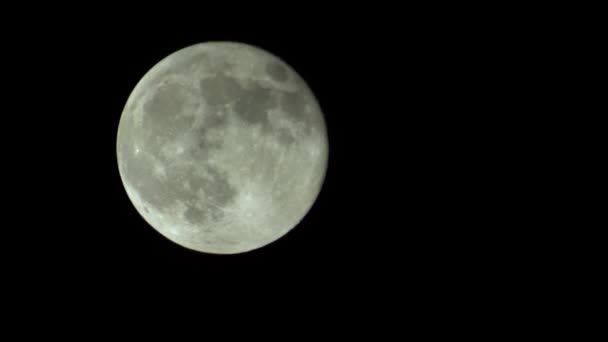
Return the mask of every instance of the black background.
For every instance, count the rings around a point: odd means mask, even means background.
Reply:
[[[567,286],[588,274],[583,266],[601,258],[578,252],[581,246],[591,255],[603,250],[587,247],[594,236],[585,231],[580,241],[573,239],[587,216],[572,209],[571,201],[591,201],[592,196],[570,196],[565,180],[576,180],[572,188],[598,189],[597,184],[583,185],[589,178],[582,153],[599,142],[574,147],[578,132],[598,140],[603,134],[587,134],[592,119],[579,126],[571,124],[600,88],[567,78],[575,74],[599,75],[589,64],[583,48],[600,19],[581,26],[570,19],[570,9],[556,4],[518,7],[429,3],[425,6],[373,3],[303,3],[259,4],[227,3],[228,8],[216,8],[211,4],[146,3],[139,6],[23,4],[21,10],[5,3],[0,14],[1,112],[2,212],[0,243],[0,305],[9,321],[1,327],[18,327],[12,321],[25,322],[18,334],[87,331],[86,339],[111,330],[111,319],[122,316],[129,327],[141,317],[153,316],[139,332],[155,332],[177,317],[175,333],[182,330],[206,337],[220,320],[228,325],[221,335],[267,333],[285,324],[294,327],[279,337],[291,339],[321,329],[328,330],[313,337],[339,339],[354,333],[358,339],[381,340],[422,330],[424,334],[484,333],[484,327],[496,334],[537,326],[544,331],[561,331],[538,324],[540,319],[565,312],[564,294],[580,294]],[[302,222],[285,237],[259,250],[237,255],[219,256],[193,252],[168,241],[146,224],[130,203],[119,178],[115,147],[119,118],[129,94],[143,75],[163,57],[186,46],[212,40],[238,41],[259,46],[287,61],[307,82],[319,101],[327,123],[330,153],[326,180],[317,201]],[[259,323],[252,329],[236,324],[244,320]],[[579,99],[571,87],[581,87],[586,97]],[[577,168],[586,174],[576,178],[570,170]],[[567,152],[577,156],[574,163],[563,157]],[[573,62],[573,54],[585,59],[580,63]],[[576,268],[574,276],[563,271]]]
[[[168,293],[170,287],[178,297],[183,288],[214,289],[220,297],[246,290],[255,293],[271,293],[277,301],[317,293],[351,303],[350,293],[357,293],[358,300],[374,302],[386,295],[406,288],[418,298],[456,292],[499,281],[494,271],[504,260],[495,252],[504,247],[507,213],[493,214],[500,208],[490,195],[497,187],[494,169],[506,167],[492,158],[501,147],[490,143],[502,131],[500,118],[507,106],[490,80],[509,72],[509,64],[496,61],[510,52],[491,42],[503,39],[501,31],[487,30],[488,22],[471,23],[452,16],[447,8],[425,12],[362,8],[328,13],[323,7],[297,11],[298,15],[281,15],[272,10],[265,17],[246,10],[198,17],[203,8],[178,14],[91,10],[43,16],[6,27],[5,33],[11,79],[10,101],[16,103],[7,151],[16,161],[10,169],[11,209],[6,214],[15,224],[2,243],[8,253],[7,268],[17,273],[15,286],[41,290],[44,299],[51,290],[73,299],[76,293],[92,293],[96,299],[112,293],[152,293],[155,298]],[[263,248],[243,254],[222,256],[193,252],[162,237],[142,219],[131,204],[121,184],[116,159],[116,135],[122,108],[138,80],[162,58],[181,48],[203,41],[238,41],[258,46],[284,59],[309,83],[325,115],[331,147],[326,180],[317,201],[302,222],[285,237]]]

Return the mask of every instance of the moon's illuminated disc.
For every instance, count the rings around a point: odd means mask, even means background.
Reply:
[[[188,47],[171,54],[156,65],[141,79],[128,99],[120,120],[117,139],[117,155],[120,174],[128,196],[141,216],[162,235],[182,246],[202,252],[228,254],[244,252],[264,246],[280,238],[299,223],[311,207],[318,195],[326,172],[328,153],[327,133],[323,116],[316,100],[307,85],[293,69],[277,57],[259,48],[239,43],[209,42]]]

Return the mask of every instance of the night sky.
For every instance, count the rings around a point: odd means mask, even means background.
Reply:
[[[7,271],[15,274],[14,288],[45,289],[41,297],[56,291],[71,299],[76,292],[122,293],[125,288],[162,294],[162,288],[196,287],[203,289],[223,288],[274,289],[289,298],[313,291],[335,293],[347,303],[347,288],[372,301],[370,291],[380,296],[406,287],[415,293],[440,292],[445,284],[467,284],[505,260],[493,253],[504,246],[498,232],[507,223],[503,215],[492,216],[493,171],[496,167],[488,142],[500,129],[487,111],[500,112],[488,81],[493,75],[491,59],[498,52],[488,45],[492,37],[480,34],[479,27],[451,18],[447,13],[400,11],[357,9],[357,13],[316,8],[297,16],[252,17],[244,10],[229,19],[218,14],[213,20],[200,16],[196,21],[167,14],[128,14],[121,11],[89,9],[83,14],[25,17],[18,26],[6,24],[6,72],[11,78],[8,100],[15,104],[13,114],[8,115],[6,152],[16,162],[6,165],[11,175],[5,181],[12,194],[5,212],[15,223],[2,225],[9,235],[2,241]],[[209,255],[185,249],[161,236],[138,215],[122,187],[116,160],[116,135],[122,108],[135,85],[150,68],[167,55],[188,45],[209,41],[237,41],[261,47],[285,60],[303,77],[315,95],[325,116],[329,140],[329,161],[325,183],[312,209],[298,226],[281,239],[261,249],[238,255]]]

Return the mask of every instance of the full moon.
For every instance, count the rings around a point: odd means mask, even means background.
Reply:
[[[125,104],[118,127],[117,140],[117,157],[119,172],[127,195],[139,214],[162,235],[181,246],[197,251],[218,254],[237,254],[262,247],[282,237],[297,225],[309,211],[319,194],[326,172],[328,156],[328,143],[325,120],[315,97],[308,86],[295,70],[278,57],[258,47],[232,42],[208,42],[187,47],[171,54],[150,69],[137,84]]]

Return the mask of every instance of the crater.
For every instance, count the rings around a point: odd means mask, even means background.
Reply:
[[[185,220],[191,224],[198,224],[202,222],[204,222],[207,217],[207,213],[204,211],[195,207],[189,205],[183,215]]]
[[[281,128],[276,131],[276,139],[281,143],[284,145],[290,145],[294,143],[295,141],[295,137],[290,133],[288,129],[284,128]]]
[[[236,188],[229,183],[228,178],[226,174],[221,172],[217,169],[213,167],[207,167],[206,171],[209,177],[205,185],[204,191],[208,193],[212,196],[214,202],[223,206],[229,204],[235,199],[237,192]]]
[[[234,110],[241,120],[249,124],[260,124],[264,125],[268,124],[268,110],[276,106],[277,104],[277,100],[272,91],[264,88],[257,84],[252,82],[250,85],[249,89],[244,90],[240,95],[235,105]]]
[[[167,179],[167,187],[170,193],[171,202],[177,201],[181,201],[193,207],[188,214],[192,219],[196,219],[199,224],[201,219],[212,217],[215,221],[223,216],[223,211],[219,209],[228,205],[235,200],[237,192],[234,186],[230,184],[227,176],[215,168],[210,166],[204,166],[203,172],[197,167],[190,165],[183,165],[179,166],[175,166],[169,169]],[[200,202],[203,208],[198,208],[194,206]],[[183,186],[186,181],[189,186]]]
[[[231,103],[239,96],[242,91],[242,87],[232,78],[228,77],[223,74],[218,74],[218,75],[202,79],[199,84],[201,93],[209,105],[221,105]]]
[[[208,158],[210,151],[217,150],[222,147],[222,143],[219,139],[214,139],[209,136],[209,132],[219,127],[223,127],[227,124],[227,120],[225,116],[217,114],[213,114],[206,117],[202,127],[194,129],[190,134],[193,142],[189,151],[190,156],[196,160],[205,160]]]
[[[269,76],[276,81],[281,82],[285,82],[288,78],[288,73],[287,69],[282,63],[274,61],[267,63],[266,67],[265,69]]]
[[[191,121],[193,117],[188,117],[187,113],[191,115],[196,108],[196,103],[186,87],[176,83],[164,82],[156,90],[154,94],[143,106],[145,118],[149,126],[159,127],[163,129],[174,126],[176,120],[185,115]]]
[[[306,115],[306,100],[302,94],[298,93],[283,93],[281,97],[281,106],[284,110],[288,116],[297,120],[303,120]]]
[[[216,110],[211,114],[207,115],[203,123],[203,127],[206,129],[210,129],[212,128],[225,126],[227,121],[225,114],[221,114],[221,109],[212,108]]]

